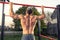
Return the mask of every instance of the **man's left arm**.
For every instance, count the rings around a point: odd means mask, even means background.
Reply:
[[[37,19],[41,19],[45,18],[44,10],[44,6],[41,6],[42,14],[40,16],[36,16],[39,18]]]

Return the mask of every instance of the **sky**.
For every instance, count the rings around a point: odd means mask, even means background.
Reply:
[[[42,5],[47,6],[56,7],[56,5],[60,4],[60,0],[10,0],[10,2],[23,4],[28,4],[33,5],[37,5],[41,6]],[[5,16],[5,25],[10,26],[8,25],[13,24],[12,20],[13,20],[11,17],[7,16]],[[4,11],[5,15],[9,15],[9,4],[5,4]],[[0,2],[0,26],[2,22],[2,4]],[[19,10],[17,9],[21,6],[19,5],[14,5],[13,8],[14,13],[16,10]],[[49,11],[48,10],[53,12],[54,9],[45,9],[45,11]],[[37,8],[40,13],[40,11],[42,9],[39,8]]]

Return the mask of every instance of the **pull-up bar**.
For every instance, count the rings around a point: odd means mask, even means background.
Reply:
[[[12,4],[17,5],[28,6],[38,7],[42,7],[41,6],[35,5],[24,4],[14,3]],[[45,6],[45,8],[50,8],[55,9],[57,7],[51,7]],[[0,3],[9,4],[9,2],[0,2]]]

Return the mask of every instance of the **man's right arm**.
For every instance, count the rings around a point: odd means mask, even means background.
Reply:
[[[41,6],[42,12],[43,13],[39,16],[38,17],[37,15],[38,19],[42,19],[45,18],[44,7],[45,6]]]
[[[12,18],[17,19],[17,18],[20,19],[21,17],[21,15],[15,14],[13,11],[13,3],[11,2],[9,2],[10,10],[9,8],[9,13]]]

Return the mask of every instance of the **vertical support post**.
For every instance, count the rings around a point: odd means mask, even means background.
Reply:
[[[2,11],[2,22],[1,33],[1,40],[4,40],[4,27],[5,19],[4,8],[4,4],[3,2]],[[5,2],[5,0],[2,1]]]
[[[40,23],[41,24],[39,19],[37,20],[38,24],[38,40],[41,40],[40,33],[40,28],[41,30],[40,25],[41,27]]]
[[[58,40],[60,40],[60,5],[57,5],[57,10],[58,8],[57,12],[58,10],[57,15],[57,22],[58,34]]]

